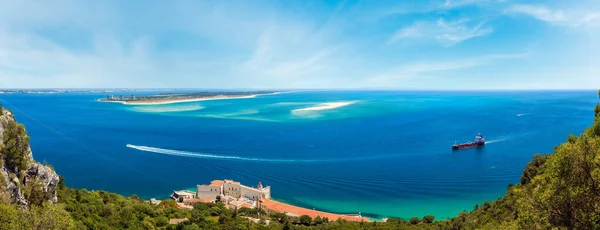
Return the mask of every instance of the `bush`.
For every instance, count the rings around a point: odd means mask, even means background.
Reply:
[[[68,212],[64,209],[63,205],[57,204],[53,204],[45,203],[41,206],[33,206],[26,212],[26,216],[27,222],[31,225],[31,229],[69,229],[73,227],[73,221],[70,216]]]
[[[302,215],[299,220],[301,224],[308,226],[311,225],[312,221],[312,218],[310,216],[306,215]]]
[[[27,226],[29,225],[27,221],[24,217],[23,213],[19,212],[18,208],[16,207],[11,206],[3,204],[0,204],[0,229],[26,229],[31,228]]]
[[[198,225],[194,224],[190,224],[192,225],[185,225],[183,228],[183,230],[201,230],[201,229]]]
[[[23,125],[18,124],[14,121],[4,121],[3,125],[5,129],[3,135],[2,145],[3,147],[0,152],[0,155],[4,156],[4,160],[6,164],[6,167],[12,169],[16,168],[18,173],[26,169],[29,163],[27,155],[29,154],[29,137]]]
[[[528,184],[531,180],[534,177],[538,174],[539,168],[542,164],[543,165],[546,160],[546,155],[536,154],[533,156],[533,160],[529,162],[524,170],[523,174],[522,174],[520,179],[522,185]]]
[[[412,217],[409,221],[410,223],[414,225],[415,224],[416,224],[420,223],[420,219],[417,217]]]
[[[317,225],[323,224],[323,220],[320,216],[316,216],[314,220],[314,223]]]
[[[395,224],[402,225],[400,224],[405,224],[408,222],[404,219],[400,218],[388,218],[386,222],[386,223]]]
[[[167,226],[169,223],[169,218],[162,216],[160,216],[156,218],[156,226],[159,227]]]
[[[423,223],[433,223],[433,222],[435,218],[435,217],[431,215],[427,215],[423,217],[423,220],[422,218]]]

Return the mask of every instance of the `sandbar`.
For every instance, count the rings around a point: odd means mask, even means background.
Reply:
[[[161,100],[161,99],[154,100],[134,101],[119,101],[123,104],[128,105],[158,105],[171,104],[180,103],[193,102],[202,101],[217,100],[236,99],[253,98],[259,95],[248,95],[246,96],[224,96],[204,97],[200,98],[180,99],[176,99],[172,100],[168,99]]]
[[[99,99],[99,101],[104,102],[111,102],[120,103],[126,105],[160,105],[191,102],[203,101],[218,100],[237,99],[241,99],[254,98],[258,96],[268,95],[272,95],[277,94],[282,92],[274,92],[272,93],[243,94],[241,95],[225,95],[221,94],[217,95],[184,95],[152,96],[138,97],[138,99],[130,100],[129,98],[125,100],[121,100],[117,99],[113,100],[109,99]]]
[[[356,103],[356,101],[351,101],[347,102],[334,102],[322,103],[312,107],[303,108],[299,109],[292,110],[292,112],[312,111],[326,110],[333,109],[350,105]]]

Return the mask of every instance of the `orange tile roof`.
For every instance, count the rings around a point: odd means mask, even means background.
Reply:
[[[362,221],[368,222],[369,220],[368,218],[364,218],[357,216],[352,216],[336,214],[318,211],[299,207],[283,203],[268,199],[267,199],[262,202],[262,206],[267,209],[272,211],[286,213],[291,213],[296,214],[300,216],[303,215],[307,215],[314,219],[317,216],[319,216],[322,218],[327,217],[329,220],[334,221],[338,219],[343,219],[343,220],[359,222]]]
[[[224,181],[225,183],[234,184],[240,184],[240,182],[232,181],[234,180],[229,180],[225,179]]]
[[[223,182],[222,180],[213,180],[209,186],[220,186],[224,183]]]

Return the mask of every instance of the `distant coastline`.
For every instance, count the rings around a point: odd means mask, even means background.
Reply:
[[[98,101],[105,102],[119,103],[127,105],[159,105],[180,103],[215,100],[237,99],[254,98],[258,96],[279,94],[283,92],[275,91],[260,91],[258,92],[217,92],[219,93],[211,92],[202,92],[186,94],[165,94],[150,96],[142,96],[138,97],[134,95],[128,96],[116,96],[110,95],[106,98],[101,99]]]

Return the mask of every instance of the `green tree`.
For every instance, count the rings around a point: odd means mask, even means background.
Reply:
[[[26,213],[26,217],[27,221],[31,224],[31,229],[58,230],[70,229],[74,226],[71,217],[67,211],[65,211],[63,205],[57,204],[53,204],[45,203],[41,206],[35,206],[31,207]]]
[[[521,176],[521,184],[524,185],[530,182],[531,179],[537,175],[539,168],[545,161],[547,156],[539,154],[535,154],[534,156],[533,154],[533,160],[529,162],[524,170],[523,174]]]
[[[12,229],[16,230],[25,229],[30,229],[30,224],[25,218],[22,212],[19,211],[18,207],[0,203],[0,229]]]
[[[192,225],[185,225],[183,228],[183,230],[200,230],[203,229],[198,226],[199,225],[194,224],[190,224]]]
[[[312,218],[310,216],[306,215],[301,215],[299,219],[300,223],[307,226],[311,225],[312,221]]]
[[[386,222],[387,223],[391,224],[400,225],[407,223],[407,221],[401,218],[388,218]]]
[[[224,224],[232,221],[232,218],[230,216],[223,214],[222,213],[219,217],[218,222],[220,224]]]
[[[206,216],[200,211],[202,210],[195,209],[191,211],[191,216],[190,221],[193,223],[201,223],[205,221],[206,220]]]
[[[50,199],[52,195],[44,190],[44,186],[41,182],[36,179],[31,179],[27,184],[27,185],[24,190],[24,195],[30,205],[34,205],[39,206]]]
[[[129,197],[131,199],[137,201],[141,201],[141,200],[137,194],[133,194],[133,195]]]
[[[288,216],[286,214],[282,213],[275,212],[270,214],[271,218],[283,224],[284,222],[288,220]]]
[[[15,123],[17,122],[10,120],[8,121],[3,121],[3,125],[5,129],[3,134],[3,138],[1,146],[4,146],[0,150],[0,154],[4,157],[4,161],[7,167],[12,170],[16,169],[16,171],[20,176],[21,171],[25,170],[29,163],[29,159],[27,156],[29,153],[29,137],[23,125]]]
[[[314,220],[314,224],[317,225],[323,224],[323,219],[319,216],[317,215]]]
[[[416,224],[420,223],[420,219],[417,217],[412,217],[409,221],[410,223],[414,225],[415,224]]]
[[[433,223],[433,222],[435,218],[435,217],[431,215],[427,215],[423,217],[423,220],[422,218],[423,223]]]
[[[168,218],[164,216],[160,216],[156,218],[156,226],[159,227],[163,227],[168,225],[169,223],[169,218]]]

